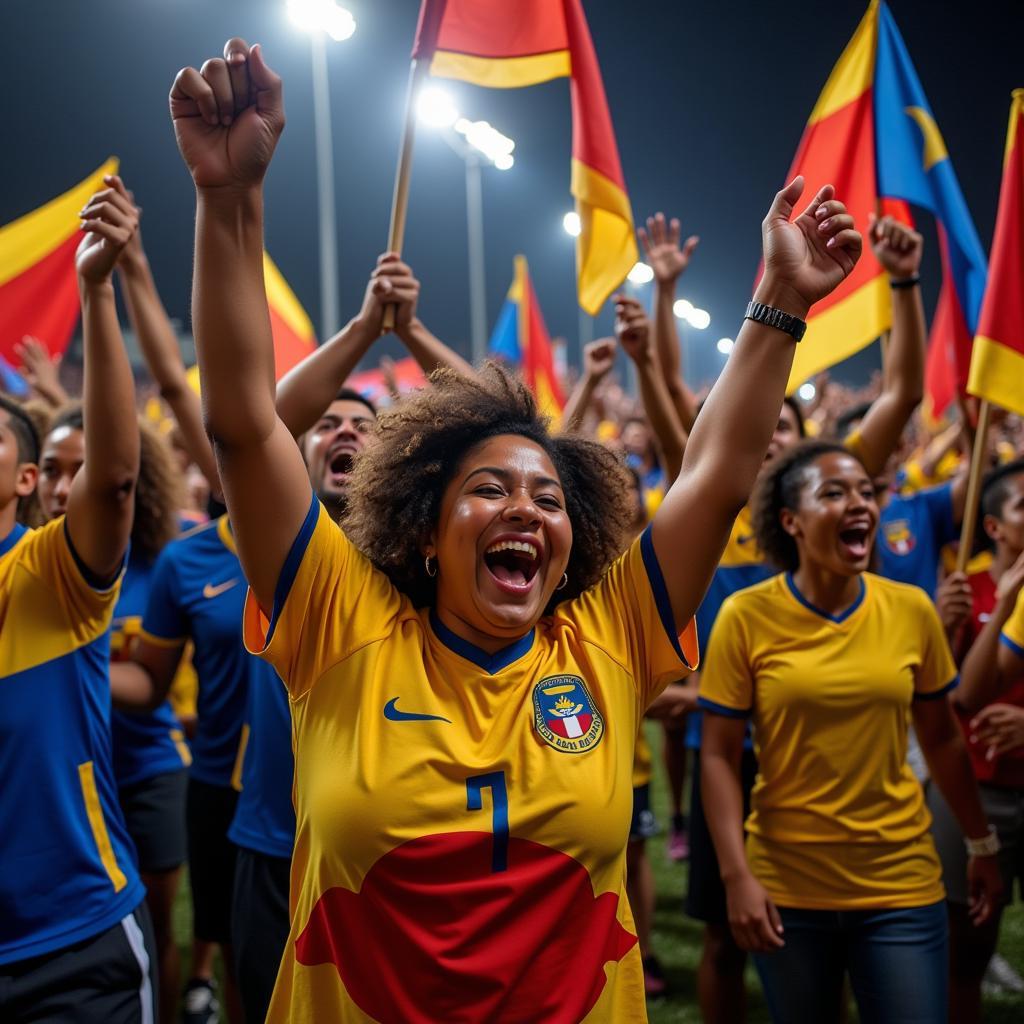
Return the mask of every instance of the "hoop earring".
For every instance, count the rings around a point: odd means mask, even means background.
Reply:
[[[560,591],[566,586],[568,582],[568,578],[567,573],[563,573],[561,581],[556,587],[556,591]]]
[[[424,560],[424,566],[427,577],[434,578],[437,574],[437,569],[435,566],[431,572],[431,556],[427,555]]]

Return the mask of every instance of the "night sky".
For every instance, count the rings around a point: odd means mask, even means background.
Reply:
[[[287,20],[284,0],[36,0],[0,5],[4,135],[0,223],[6,223],[73,185],[113,153],[121,158],[124,177],[144,207],[143,238],[170,315],[188,323],[194,195],[173,137],[165,98],[177,69],[218,54],[233,33],[263,44],[267,60],[284,78],[288,124],[267,180],[267,247],[316,324],[319,317],[315,175],[309,40]],[[587,0],[585,6],[604,78],[636,222],[657,209],[682,217],[685,231],[703,239],[679,293],[711,312],[711,326],[688,341],[694,376],[705,377],[722,365],[714,342],[738,329],[758,260],[760,222],[791,161],[805,122],[831,69],[867,7],[860,0],[769,2]],[[572,203],[569,194],[570,122],[568,84],[559,80],[522,91],[483,90],[456,82],[444,83],[465,116],[489,121],[516,141],[514,169],[484,172],[488,323],[493,324],[511,278],[513,254],[525,252],[550,332],[568,336],[574,353],[577,334],[572,245],[560,222]],[[345,0],[359,25],[350,41],[328,44],[332,93],[342,322],[357,310],[368,272],[385,243],[417,0]],[[991,242],[1011,88],[1024,85],[1024,1],[980,0],[952,5],[894,0],[890,3],[946,142],[984,247]],[[423,128],[417,139],[405,253],[424,284],[419,314],[434,331],[465,354],[470,344],[463,164],[441,139]],[[926,293],[929,313],[937,290],[938,267],[930,216],[921,216],[927,240]],[[607,311],[598,323],[598,333],[611,328]],[[399,351],[391,340],[380,351]]]

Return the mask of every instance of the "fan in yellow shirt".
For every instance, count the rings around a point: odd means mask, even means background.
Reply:
[[[844,972],[849,971],[862,1019],[946,1021],[946,915],[940,867],[928,829],[930,821],[921,790],[905,761],[911,717],[935,780],[971,839],[988,840],[988,829],[959,729],[944,694],[956,684],[956,670],[937,614],[923,591],[867,573],[879,515],[871,479],[855,456],[843,446],[813,440],[784,453],[762,476],[753,503],[757,544],[772,562],[788,571],[728,598],[716,623],[700,688],[705,717],[702,767],[705,804],[727,891],[730,926],[740,946],[753,952],[775,1020],[827,1020],[836,1016]],[[972,857],[972,915],[979,921],[991,915],[1001,884],[994,856]],[[746,718],[751,718],[759,763],[744,851],[739,772]]]

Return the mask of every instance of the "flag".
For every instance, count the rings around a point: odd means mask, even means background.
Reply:
[[[388,395],[388,388],[383,370],[379,367],[351,375],[345,382],[345,386],[354,390],[375,403]],[[399,391],[403,393],[424,387],[428,381],[422,369],[413,357],[407,357],[395,362],[393,368],[394,379]]]
[[[16,364],[15,347],[27,334],[40,339],[52,356],[62,354],[69,343],[79,312],[79,299],[75,268],[75,253],[81,238],[79,213],[93,194],[104,188],[103,176],[117,172],[118,160],[111,158],[88,177],[66,192],[33,211],[0,228],[0,357]]]
[[[872,3],[834,68],[810,116],[786,181],[802,174],[810,191],[830,182],[854,219],[856,227],[866,234],[870,214],[876,212],[877,202],[873,86],[877,28],[877,3]],[[805,337],[797,349],[788,389],[792,391],[819,372],[851,356],[881,335],[891,324],[891,302],[886,274],[866,244],[862,256],[851,273],[834,291],[811,308]]]
[[[971,341],[976,332],[987,273],[986,258],[945,145],[905,45],[886,3],[878,6],[878,33],[874,80],[874,106],[878,195],[900,199],[929,210],[938,222],[944,281],[930,336],[930,374],[926,374],[926,410],[938,415],[966,387]],[[942,356],[949,364],[941,369],[934,365]],[[949,396],[950,383],[956,390]]]
[[[423,0],[412,58],[430,61],[431,74],[489,87],[516,88],[569,76],[573,127],[571,189],[582,228],[576,245],[579,305],[595,316],[609,295],[619,286],[638,258],[632,215],[598,63],[580,0]]]
[[[301,304],[268,253],[264,249],[263,258],[265,286],[273,340],[275,363],[275,380],[279,380],[291,369],[316,349],[316,338],[312,323]],[[193,366],[188,372],[190,385],[199,393],[200,387],[198,366]]]
[[[30,396],[31,388],[25,379],[7,360],[0,356],[0,393],[6,392],[16,398],[26,398]]]
[[[999,202],[991,251],[991,266],[980,314],[970,367],[968,387],[971,393],[1024,417],[1024,244],[1024,88],[1013,91],[1006,145]]]
[[[565,397],[555,371],[551,342],[530,280],[526,258],[518,254],[514,261],[514,277],[504,305],[498,317],[489,345],[490,352],[509,364],[521,367],[524,378],[536,397],[541,412],[553,417],[560,414],[565,405]]]

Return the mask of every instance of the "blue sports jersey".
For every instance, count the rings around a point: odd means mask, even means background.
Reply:
[[[707,652],[712,629],[725,600],[734,594],[776,575],[779,571],[765,561],[754,539],[750,507],[745,507],[736,519],[721,560],[714,573],[711,582],[695,616],[699,648]],[[686,747],[699,750],[702,733],[702,711],[693,711],[686,716]],[[744,745],[749,748],[751,744],[749,731]]]
[[[18,526],[0,542],[0,917],[0,965],[59,950],[102,933],[132,911],[145,896],[119,806],[111,759],[109,656],[109,628],[121,581],[102,591],[91,586],[70,545],[62,517],[33,532]]]
[[[241,627],[246,585],[226,516],[168,543],[156,561],[141,631],[145,641],[164,646],[177,646],[191,639],[194,645],[193,663],[198,679],[197,718],[196,733],[191,746],[192,757],[191,776],[201,782],[226,787],[232,783],[251,676],[259,669],[260,661],[244,651]]]
[[[237,845],[272,857],[291,858],[295,834],[295,814],[292,799],[294,767],[291,739],[291,721],[286,688],[271,665],[261,660],[258,667],[263,671],[254,673],[250,680],[246,721],[243,731],[242,752],[241,791],[228,838]]]
[[[128,786],[159,775],[182,769],[192,762],[181,726],[168,700],[150,713],[130,713],[113,710],[111,718],[114,774],[118,787]],[[124,577],[111,628],[111,659],[115,661],[127,659],[140,632],[153,573],[154,563],[131,557]]]
[[[876,545],[878,560],[877,574],[893,580],[919,586],[934,600],[938,584],[942,548],[957,539],[957,526],[953,518],[952,483],[919,491],[908,497],[893,495],[881,513]]]

